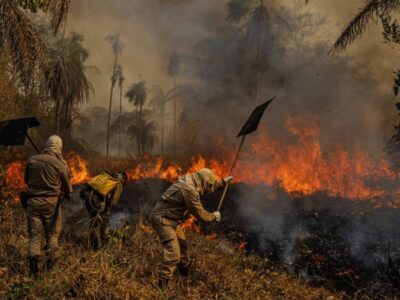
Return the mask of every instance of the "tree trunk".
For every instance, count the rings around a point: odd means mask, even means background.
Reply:
[[[136,128],[137,132],[136,134],[137,142],[137,154],[139,158],[140,156],[140,144],[139,127],[139,106],[136,106],[136,116],[137,124]]]
[[[256,107],[258,105],[259,101],[259,89],[261,74],[261,73],[258,69],[257,74],[256,83],[255,100]]]
[[[109,107],[107,125],[107,137],[106,156],[106,160],[107,166],[108,168],[109,160],[109,148],[110,130],[111,113],[112,103],[112,99],[114,86],[115,84],[113,76],[114,76],[115,71],[117,63],[117,60],[118,54],[116,54],[113,68],[110,95]]]
[[[174,121],[173,128],[173,155],[175,159],[176,157],[176,96],[174,96],[173,105],[173,123]],[[173,79],[173,86],[175,92],[176,84],[176,76],[174,76]]]
[[[138,136],[139,134],[139,139],[142,150],[140,154],[139,155],[141,158],[144,154],[144,151],[143,150],[144,146],[141,144],[143,144],[142,137],[142,106],[144,105],[140,104],[139,109],[139,128],[138,126],[139,131]]]
[[[165,108],[163,104],[163,107],[161,109],[161,155],[164,155],[164,124],[165,112]]]
[[[121,124],[122,108],[122,84],[120,87],[120,99],[119,116],[119,157],[121,157]]]
[[[60,101],[58,100],[56,101],[55,110],[55,129],[57,136],[59,133],[59,109]]]

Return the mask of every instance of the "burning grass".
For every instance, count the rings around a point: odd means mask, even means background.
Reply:
[[[2,279],[0,283],[0,298],[17,299],[63,299],[67,298],[84,299],[242,299],[341,299],[342,295],[336,295],[324,289],[311,287],[303,280],[274,269],[261,259],[245,255],[244,252],[235,250],[229,243],[206,239],[200,235],[189,232],[188,236],[193,260],[193,272],[187,279],[175,276],[170,287],[163,293],[156,286],[156,274],[160,257],[160,247],[155,234],[148,226],[132,226],[121,230],[119,240],[113,242],[107,250],[94,253],[87,250],[86,229],[76,223],[76,218],[67,220],[62,238],[63,250],[63,257],[58,267],[51,272],[43,272],[37,281],[31,280],[27,275],[25,254],[27,241],[23,211],[19,208],[8,207],[0,210],[0,272]]]

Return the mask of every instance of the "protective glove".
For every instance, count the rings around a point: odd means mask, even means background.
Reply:
[[[230,183],[234,178],[233,176],[227,176],[229,177],[225,177],[223,180],[223,181],[225,185]]]
[[[215,211],[212,213],[215,217],[215,221],[220,222],[221,220],[221,215],[219,211]]]

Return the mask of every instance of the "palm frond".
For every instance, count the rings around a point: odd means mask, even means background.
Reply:
[[[118,65],[119,70],[118,79],[118,85],[121,90],[122,88],[123,83],[125,79],[125,77],[123,75],[122,66],[120,65]]]
[[[106,37],[106,40],[111,44],[112,48],[114,54],[119,54],[121,53],[124,46],[124,44],[121,40],[119,34],[113,34],[115,35],[110,35]]]
[[[36,27],[32,22],[18,6],[16,1],[12,0],[0,0],[0,42],[8,48],[11,56],[12,63],[23,84],[28,88],[37,64],[44,66],[46,63],[46,58],[47,50],[44,42]]]
[[[370,0],[350,22],[343,31],[331,49],[331,53],[336,53],[345,50],[348,45],[349,45],[361,36],[370,22],[372,21],[376,22],[381,14],[387,14],[393,11],[396,11],[400,9],[400,0]]]
[[[125,94],[125,97],[129,99],[127,100],[135,106],[143,106],[145,102],[147,97],[147,93],[144,80],[130,86]]]
[[[65,20],[67,15],[70,3],[70,0],[51,0],[53,1],[49,1],[48,13],[50,16],[50,23],[55,32],[59,32],[58,31],[61,25]]]
[[[62,38],[56,43],[54,48],[51,53],[52,58],[51,62],[46,70],[47,85],[50,92],[50,96],[56,101],[62,102],[69,107],[88,101],[90,92],[94,90],[85,73],[86,68],[83,63],[87,57],[87,51],[81,44],[83,37],[76,33],[70,33],[67,38]]]
[[[228,7],[228,14],[226,18],[227,21],[235,23],[239,22],[245,18],[249,13],[251,9],[251,0],[230,0],[227,5]]]

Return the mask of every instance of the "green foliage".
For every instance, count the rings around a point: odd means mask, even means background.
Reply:
[[[51,50],[51,60],[49,67],[46,71],[46,77],[47,87],[50,92],[50,96],[55,102],[55,116],[56,127],[58,128],[59,121],[58,117],[61,112],[63,116],[62,123],[65,129],[70,130],[73,118],[72,114],[76,106],[80,104],[88,101],[90,91],[92,90],[92,86],[85,74],[86,69],[85,62],[89,55],[88,51],[82,46],[83,36],[72,31],[67,37],[62,37],[57,40]]]
[[[382,34],[386,43],[389,44],[395,44],[400,45],[400,26],[397,20],[393,21],[391,16],[387,15],[381,15],[380,17],[383,28],[383,30]],[[399,91],[400,85],[400,70],[398,70],[394,72],[395,74],[393,90],[396,97],[397,96]]]
[[[38,12],[38,10],[42,10],[46,11],[48,9],[50,0],[17,0],[18,5],[25,9],[27,9],[34,13]]]
[[[399,11],[400,7],[400,0],[368,0],[365,5],[361,8],[359,13],[352,19],[342,32],[338,39],[336,41],[332,48],[331,52],[339,52],[345,50],[347,47],[349,45],[361,36],[371,21],[376,22],[381,15],[388,15],[394,12]]]

